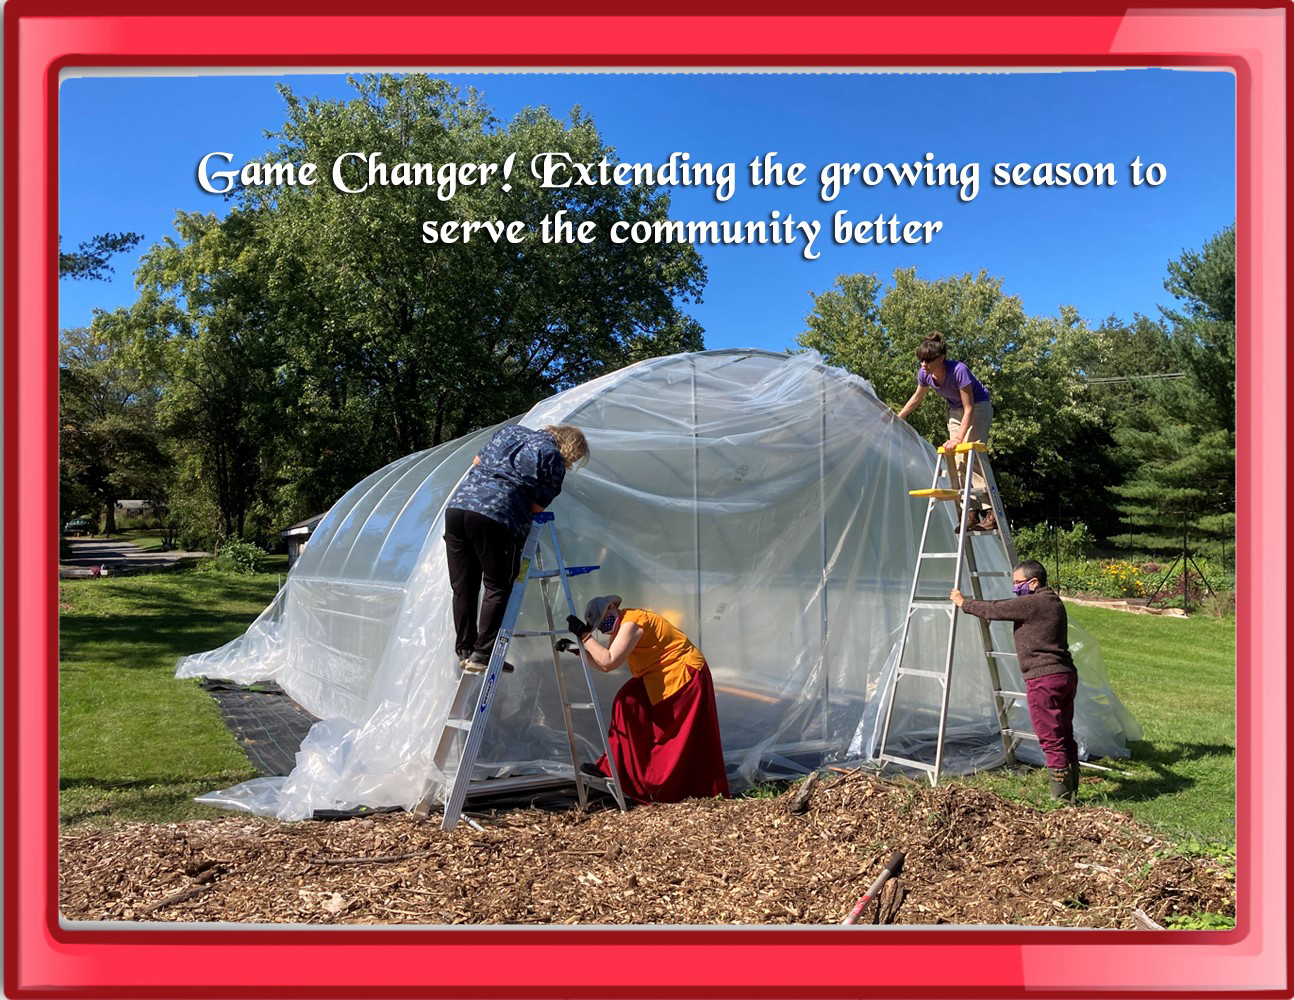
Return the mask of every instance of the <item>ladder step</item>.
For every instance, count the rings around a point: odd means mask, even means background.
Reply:
[[[1021,692],[1002,690],[996,691],[996,693],[1000,699],[1003,698],[1021,699],[1027,697],[1026,692]]]
[[[528,574],[530,578],[544,579],[562,576],[560,569],[539,569],[531,568]],[[592,566],[567,566],[564,574],[569,577],[586,574],[601,568],[597,565]]]
[[[518,630],[511,633],[512,638],[523,637],[552,636],[569,634],[569,629],[553,629],[551,630]]]
[[[1003,730],[1003,734],[1017,739],[1026,740],[1030,740],[1038,742],[1038,737],[1033,732],[1020,731],[1012,729]]]
[[[930,677],[943,681],[947,678],[943,672],[916,668],[899,668],[898,672],[900,676],[917,676]]]
[[[1013,575],[1005,571],[973,571],[970,576],[981,578],[1006,577]]]
[[[472,719],[455,719],[451,718],[446,720],[445,727],[459,729],[466,731],[471,729]]]
[[[592,702],[581,702],[579,703],[568,703],[567,707],[572,709],[589,710],[595,707]]]
[[[935,769],[934,765],[929,764],[919,761],[887,754],[879,754],[878,759],[887,762],[901,764],[934,773]]]
[[[939,552],[923,553],[919,554],[919,559],[951,558],[955,558],[958,556],[958,552],[954,551],[952,552]]]
[[[1013,652],[993,650],[989,650],[986,655],[997,658],[1012,659],[1018,658],[1018,654]]]
[[[923,609],[937,609],[946,611],[955,610],[955,606],[947,599],[916,599],[911,602],[908,610]]]

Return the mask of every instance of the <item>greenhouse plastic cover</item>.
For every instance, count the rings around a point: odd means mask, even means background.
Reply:
[[[788,356],[758,351],[709,351],[644,361],[548,398],[519,419],[527,427],[573,422],[585,432],[591,452],[587,466],[569,474],[552,509],[565,563],[602,568],[571,580],[578,608],[593,595],[614,593],[673,622],[700,647],[712,670],[726,761],[736,783],[794,775],[826,762],[866,761],[876,755],[927,504],[907,493],[931,484],[937,453],[860,379],[810,352]],[[244,635],[216,650],[181,658],[176,676],[275,682],[320,720],[305,737],[289,777],[256,779],[201,800],[287,819],[308,818],[315,810],[402,806],[443,800],[449,789],[433,758],[460,681],[442,528],[445,502],[494,427],[391,463],[354,487],[323,518],[275,599]],[[546,639],[518,637],[507,652],[517,671],[501,676],[474,777],[573,775],[550,646]],[[958,631],[943,767],[963,772],[997,766],[1004,759],[980,632],[968,617]],[[1081,678],[1074,723],[1082,756],[1127,756],[1126,741],[1142,734],[1109,686],[1097,643],[1072,622],[1071,643]],[[905,675],[897,688],[886,751],[906,757],[933,759],[941,690],[939,680]],[[914,617],[911,653],[942,665],[949,619],[941,612]],[[956,548],[952,504],[939,504],[932,525],[932,550]],[[996,535],[973,535],[981,570],[1010,569]],[[540,586],[527,589],[517,628],[545,628]],[[581,760],[597,759],[602,746],[590,712],[576,726]],[[628,674],[594,674],[595,693],[605,709]],[[1009,573],[984,579],[985,598],[1010,597]],[[952,581],[931,573],[921,591],[945,598]],[[1023,690],[1014,662],[1001,666],[1004,689]],[[998,648],[1012,649],[1009,623],[995,623]],[[1024,743],[1017,755],[1040,764],[1037,744]],[[1013,709],[1013,728],[1030,728],[1023,705]]]

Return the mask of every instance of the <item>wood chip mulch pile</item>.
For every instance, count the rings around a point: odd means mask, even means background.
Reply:
[[[469,815],[482,827],[442,832],[437,821],[394,812],[338,822],[277,823],[241,815],[210,821],[75,830],[60,837],[60,907],[64,919],[318,924],[523,925],[527,924],[644,925],[839,924],[897,848],[907,855],[901,878],[865,909],[857,922],[1135,928],[1134,910],[1155,920],[1206,912],[1235,915],[1234,869],[1206,857],[1184,856],[1122,812],[1083,806],[1043,812],[964,785],[930,786],[855,772],[817,782],[803,812],[791,812],[795,788],[779,798],[706,800],[614,810],[547,812],[529,807]]]

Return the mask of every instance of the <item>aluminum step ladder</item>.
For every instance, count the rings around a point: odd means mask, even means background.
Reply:
[[[948,451],[939,449],[932,486],[928,489],[908,491],[911,496],[929,498],[895,670],[889,686],[888,700],[877,757],[883,763],[925,771],[932,785],[937,785],[942,770],[952,673],[958,625],[963,616],[947,595],[949,590],[958,588],[977,601],[984,599],[980,580],[993,577],[1011,577],[1011,571],[981,571],[977,567],[975,537],[1001,550],[1009,567],[1017,565],[1016,553],[996,483],[982,442],[965,442]],[[908,677],[932,678],[940,682],[941,696],[934,763],[888,752],[891,721],[901,678]],[[998,660],[1015,660],[1014,641],[1008,638],[1009,648],[996,647],[989,620],[973,617],[980,631],[1006,763],[1014,763],[1016,749],[1023,740],[1038,741],[1031,729],[1014,729],[1010,722],[1010,711],[1017,702],[1024,702],[1026,692],[1003,690],[999,675]],[[940,613],[948,616],[947,645],[942,667],[908,665],[914,617]],[[931,522],[940,504],[952,501],[958,505],[956,551],[930,551]],[[922,570],[928,563],[953,562],[952,579],[939,594],[921,593]],[[971,497],[987,502],[997,522],[991,531],[967,531]],[[983,478],[985,488],[972,489],[975,472]],[[948,577],[940,575],[941,587]]]
[[[549,639],[580,808],[587,808],[590,787],[610,793],[622,811],[627,808],[608,743],[607,728],[593,688],[591,667],[583,647],[579,649],[584,696],[573,702],[568,695],[567,680],[559,653],[558,638],[569,634],[564,624],[556,626],[550,585],[559,580],[569,613],[578,617],[568,579],[594,570],[599,566],[566,566],[557,539],[554,514],[544,512],[534,515],[532,527],[523,548],[519,568],[492,653],[484,672],[463,672],[434,756],[436,768],[444,775],[454,774],[445,800],[442,830],[455,829],[468,793],[489,783],[473,780],[473,771],[510,643],[513,639],[543,637]],[[600,777],[581,771],[572,711],[591,711],[612,776]],[[528,582],[540,580],[547,628],[536,630],[515,629]],[[544,564],[542,539],[546,536],[556,566],[547,569]],[[428,816],[433,804],[429,795],[414,812]]]

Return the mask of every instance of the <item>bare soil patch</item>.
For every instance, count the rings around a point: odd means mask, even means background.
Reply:
[[[464,824],[446,834],[431,820],[395,813],[337,822],[280,823],[235,815],[221,820],[77,830],[60,837],[60,908],[69,920],[198,921],[317,924],[527,925],[534,924],[833,925],[841,922],[896,848],[906,853],[900,905],[892,891],[858,918],[905,924],[1020,925],[1133,929],[1136,908],[1160,922],[1176,914],[1235,913],[1234,871],[1210,858],[1177,855],[1172,846],[1119,811],[1083,806],[1043,812],[964,785],[929,786],[856,772],[820,782],[802,814],[788,812],[794,789],[779,798],[706,800],[584,813],[521,808],[473,815],[483,831]]]

